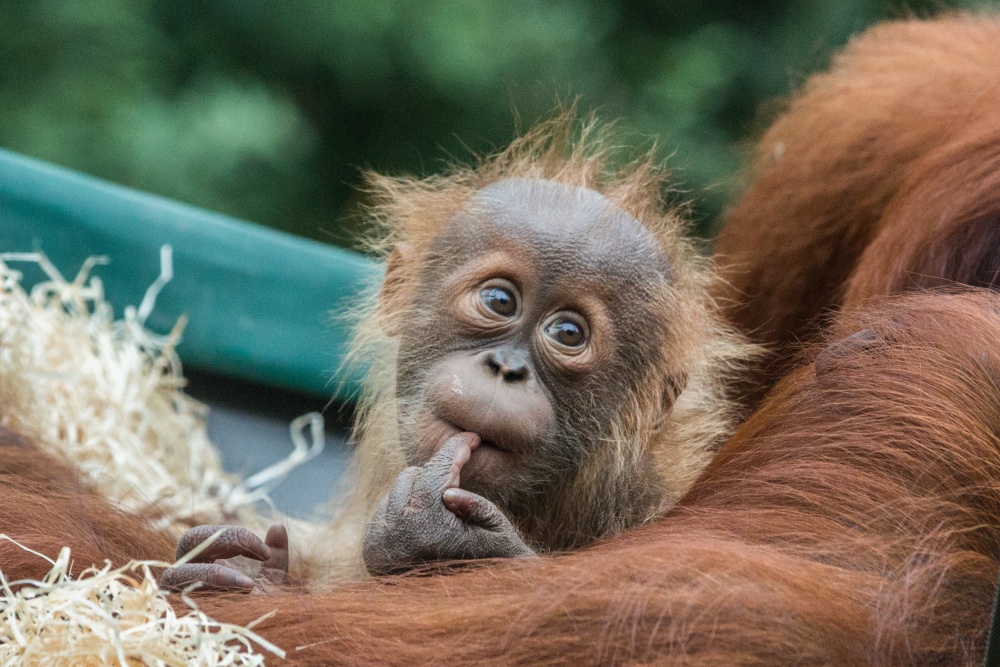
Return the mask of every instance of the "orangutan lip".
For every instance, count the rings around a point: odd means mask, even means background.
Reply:
[[[507,450],[492,440],[484,437],[482,435],[471,429],[466,428],[461,425],[446,419],[440,417],[436,417],[442,422],[450,426],[460,432],[465,432],[474,433],[480,437],[479,447],[489,447],[499,451],[505,452]]]

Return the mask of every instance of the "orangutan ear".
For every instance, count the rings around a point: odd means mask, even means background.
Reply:
[[[662,429],[673,408],[676,401],[685,388],[688,378],[687,373],[679,372],[675,374],[672,374],[667,378],[666,385],[663,390],[661,409],[654,423],[654,431],[658,432]]]
[[[397,243],[389,256],[383,281],[378,297],[378,317],[380,325],[384,333],[391,337],[399,334],[399,308],[398,300],[406,280],[406,268],[410,263],[413,252],[412,248],[408,243]]]

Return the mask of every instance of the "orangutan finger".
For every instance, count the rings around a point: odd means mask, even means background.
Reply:
[[[415,482],[415,491],[421,491],[430,495],[437,497],[446,489],[457,488],[460,482],[461,469],[468,461],[474,448],[481,442],[478,435],[466,432],[457,434],[448,439],[437,453],[423,466],[422,473]]]
[[[254,587],[254,581],[245,574],[220,564],[212,563],[186,563],[167,569],[160,577],[160,586],[165,589],[177,591],[182,590],[194,584],[201,584],[200,589],[250,592]]]
[[[443,493],[442,500],[446,508],[462,521],[495,531],[502,529],[507,523],[506,519],[497,507],[491,502],[482,496],[462,489],[450,488]]]
[[[178,544],[176,553],[178,560],[219,531],[223,531],[206,549],[193,558],[190,562],[203,563],[210,563],[217,559],[241,556],[261,561],[267,561],[271,556],[270,548],[251,531],[244,527],[219,525],[201,525],[190,529],[182,537]]]
[[[279,570],[284,573],[287,573],[289,564],[288,537],[286,528],[280,524],[274,524],[269,529],[265,538],[265,543],[270,550],[271,554],[270,558],[263,563],[262,568],[272,570]]]

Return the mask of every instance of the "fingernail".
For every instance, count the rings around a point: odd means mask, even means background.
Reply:
[[[445,503],[454,502],[458,500],[461,494],[455,489],[451,488],[446,490],[443,492],[442,499]]]

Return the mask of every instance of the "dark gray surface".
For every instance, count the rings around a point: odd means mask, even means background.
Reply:
[[[327,500],[337,479],[343,473],[350,455],[347,439],[351,416],[348,408],[335,404],[328,407],[321,399],[193,370],[187,370],[187,393],[209,405],[208,428],[209,437],[220,451],[226,470],[248,476],[286,457],[293,447],[289,431],[289,423],[297,417],[312,411],[322,412],[326,427],[326,448],[318,457],[293,470],[270,494],[278,510],[293,517],[309,518],[317,505]]]

